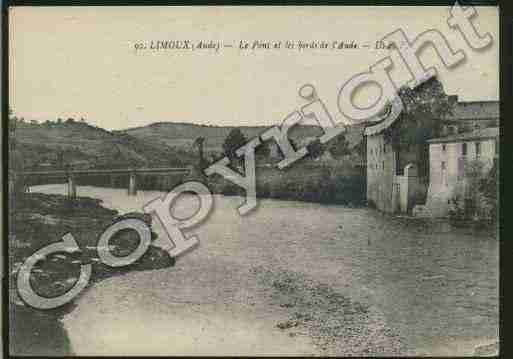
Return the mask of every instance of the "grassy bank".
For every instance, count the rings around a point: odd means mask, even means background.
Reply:
[[[96,248],[99,236],[112,222],[118,212],[101,207],[99,200],[88,198],[80,198],[72,202],[60,195],[24,194],[16,198],[10,223],[12,234],[9,239],[9,271],[10,352],[16,355],[72,355],[72,349],[60,320],[63,315],[74,308],[73,301],[59,308],[48,310],[38,310],[25,305],[18,296],[16,289],[16,279],[17,271],[26,259],[38,250],[52,243],[59,242],[65,233],[72,233],[81,250],[73,254],[58,253],[52,254],[36,264],[32,272],[31,281],[34,290],[41,296],[52,297],[60,295],[73,287],[80,273],[80,264],[92,263],[93,269],[89,286],[102,279],[133,270],[147,270],[168,267],[174,265],[174,261],[160,248],[151,246],[142,258],[129,266],[114,268],[108,267],[100,262]],[[137,247],[139,241],[137,235],[130,231],[120,231],[110,241],[113,255],[126,256]]]
[[[353,206],[360,206],[365,204],[366,196],[365,190],[366,178],[359,168],[347,165],[337,166],[314,163],[303,161],[292,167],[281,170],[275,167],[261,167],[256,170],[256,189],[258,198],[274,198],[284,200],[291,200],[329,204],[339,204]],[[209,186],[213,192],[226,195],[245,195],[244,190],[238,186],[220,176],[216,175],[209,178]]]

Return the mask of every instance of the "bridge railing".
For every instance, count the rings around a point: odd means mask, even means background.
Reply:
[[[16,175],[26,178],[34,177],[39,178],[60,178],[66,181],[68,197],[72,198],[76,198],[76,185],[77,177],[87,176],[110,175],[129,175],[128,186],[128,195],[135,195],[137,192],[137,175],[164,174],[182,174],[186,175],[192,173],[192,167],[161,167],[159,168],[134,168],[112,169],[78,169],[60,170],[38,171],[20,171]]]

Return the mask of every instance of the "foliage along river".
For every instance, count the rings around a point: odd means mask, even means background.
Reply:
[[[146,272],[132,272],[97,283],[77,299],[78,306],[63,319],[75,353],[79,355],[188,355],[273,354],[280,355],[364,354],[368,348],[381,348],[375,352],[382,354],[468,355],[473,353],[476,346],[496,342],[498,337],[498,241],[492,233],[452,227],[448,222],[385,216],[371,209],[277,200],[260,200],[258,209],[243,218],[236,211],[242,198],[215,196],[214,209],[205,222],[190,232],[199,235],[200,246],[179,258],[175,267]],[[104,206],[122,212],[141,211],[142,205],[164,193],[140,190],[136,197],[128,197],[126,190],[80,186],[77,195],[101,199]],[[319,293],[329,293],[368,309],[368,314],[354,316],[346,321],[326,305]],[[175,212],[179,217],[194,213],[199,203],[192,198],[185,197],[178,201]],[[65,194],[64,185],[33,186],[32,192]],[[291,314],[305,318],[309,315],[310,321],[291,321]],[[280,328],[277,324],[286,322],[290,324]],[[283,283],[294,287],[285,290]],[[329,335],[336,345],[330,346]]]

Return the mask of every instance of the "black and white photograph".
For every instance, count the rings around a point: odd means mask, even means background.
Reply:
[[[499,159],[500,155],[499,7],[457,4],[443,6],[10,6],[7,14],[8,108],[4,125],[8,145],[6,179],[7,261],[8,351],[12,356],[361,356],[499,356]]]

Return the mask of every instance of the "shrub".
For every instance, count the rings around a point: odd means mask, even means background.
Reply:
[[[456,190],[456,195],[450,201],[451,207],[449,211],[449,218],[456,220],[492,220],[496,218],[497,212],[497,189],[498,183],[496,174],[497,170],[495,165],[488,171],[484,171],[484,164],[479,161],[466,162],[465,175],[465,181]]]

